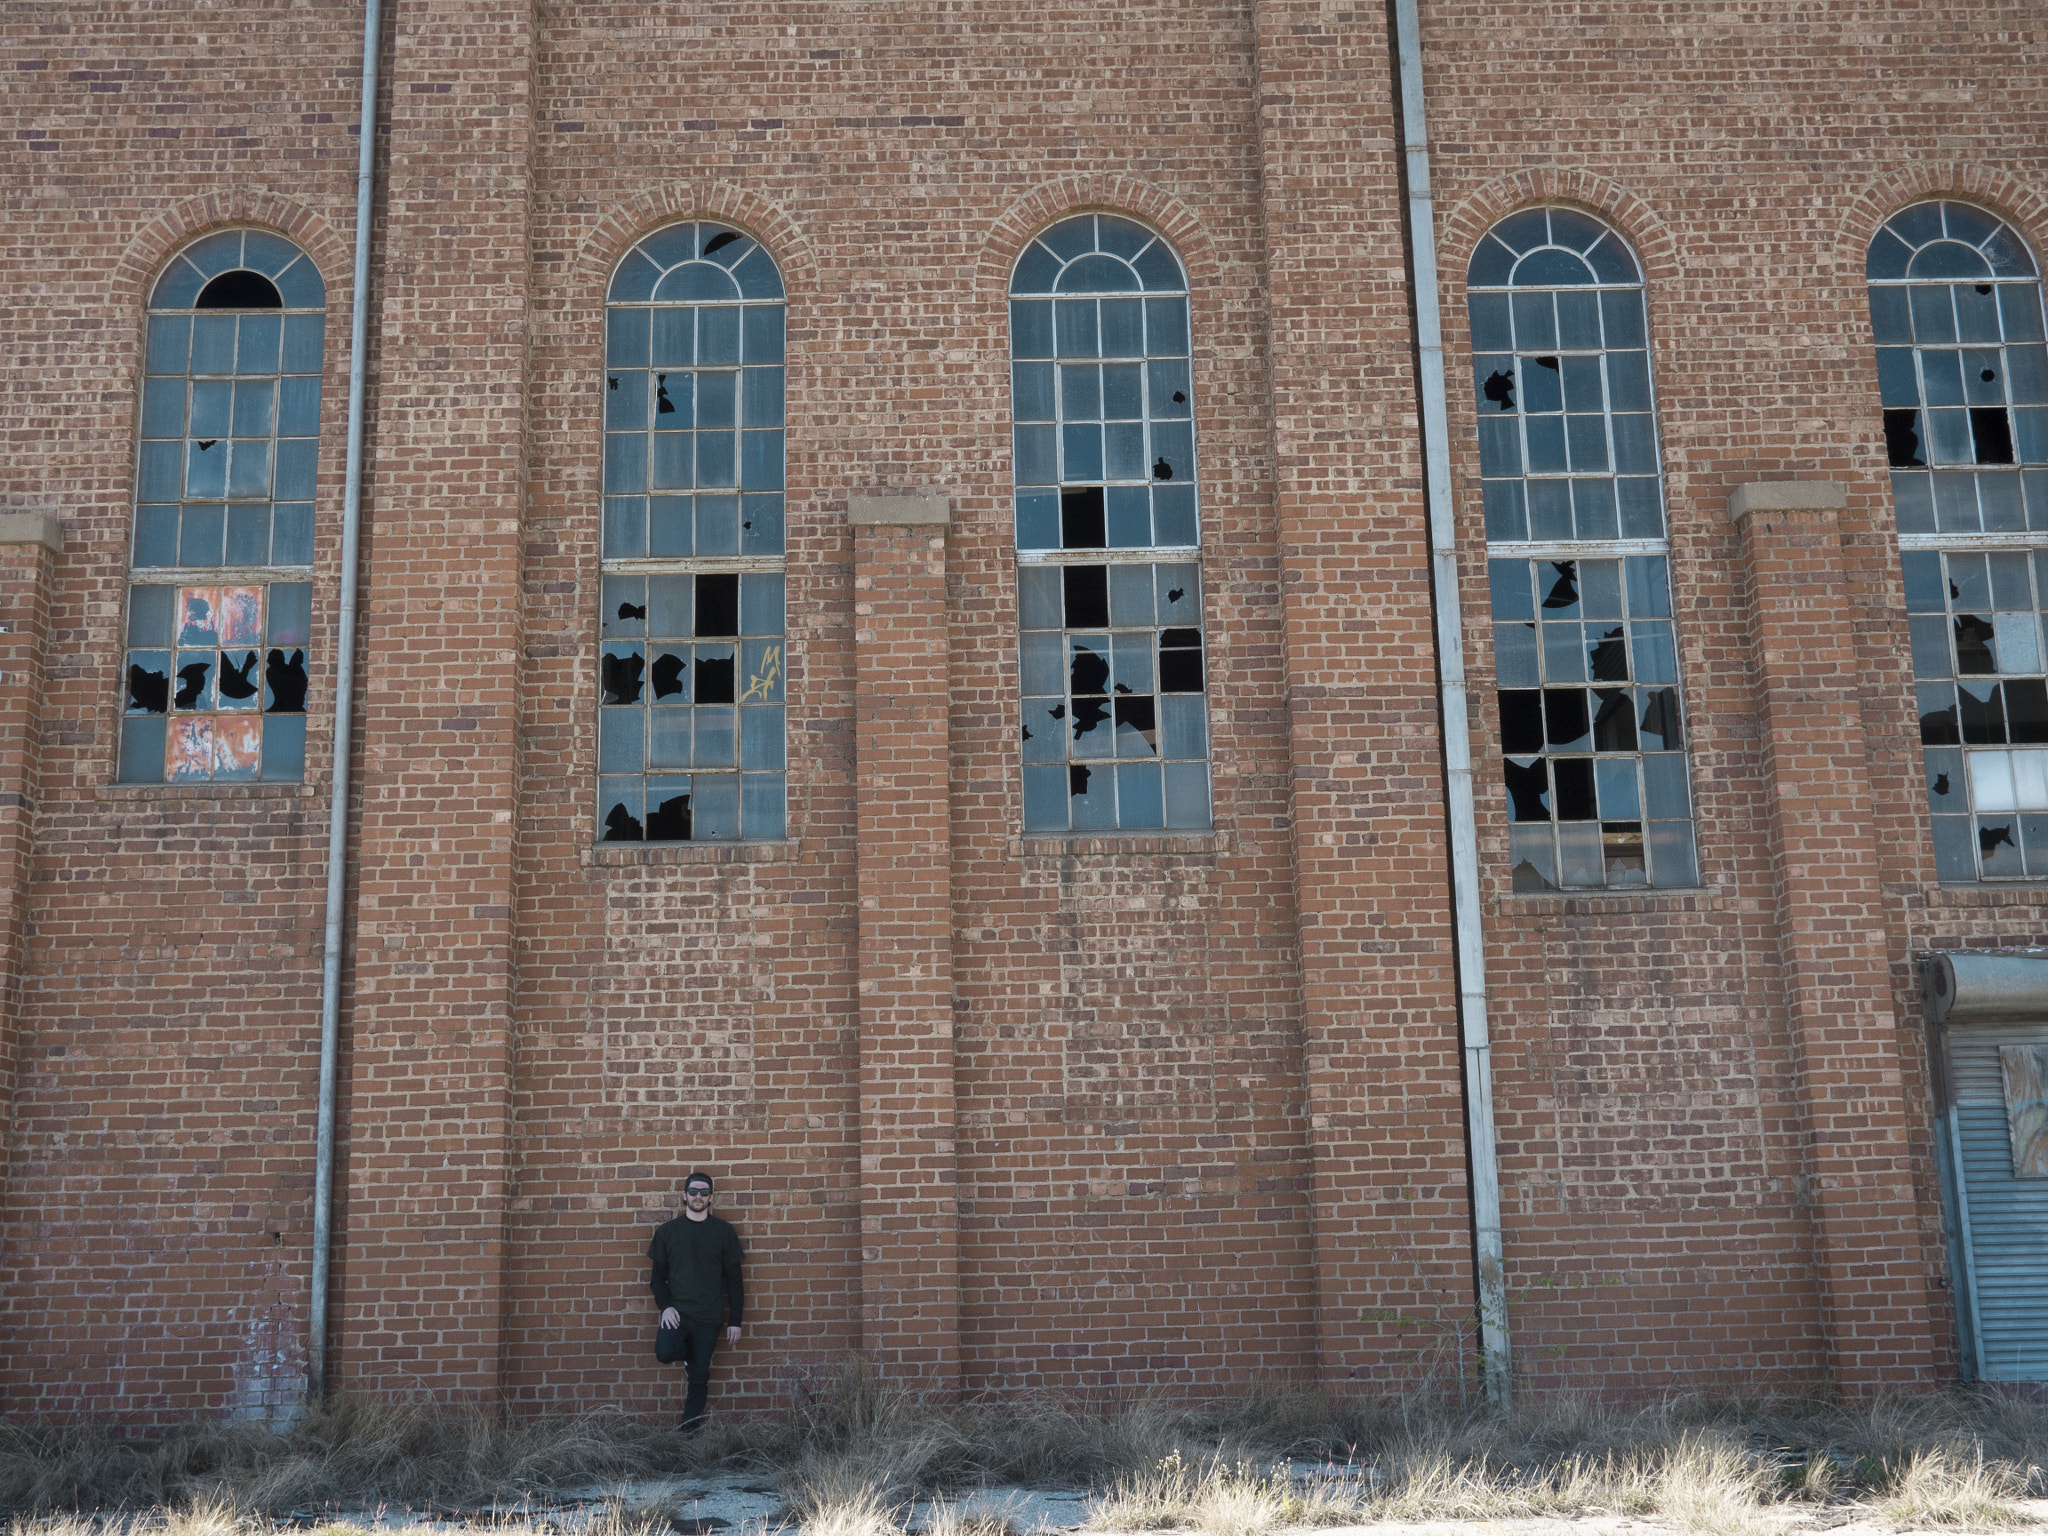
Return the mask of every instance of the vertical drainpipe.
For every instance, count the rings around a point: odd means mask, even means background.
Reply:
[[[1418,387],[1431,552],[1431,571],[1454,912],[1454,956],[1457,975],[1478,1316],[1487,1396],[1504,1406],[1511,1380],[1498,1166],[1493,1110],[1471,752],[1447,434],[1447,407],[1417,0],[1392,0],[1397,50]]]
[[[363,462],[364,415],[381,0],[366,0],[362,70],[339,623],[334,698],[333,758],[321,1003],[321,1032],[309,1335],[309,1406],[316,1409],[325,1401],[342,956]]]

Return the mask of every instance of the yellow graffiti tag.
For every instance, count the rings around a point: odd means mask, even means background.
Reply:
[[[762,669],[750,679],[747,689],[740,698],[739,703],[766,701],[779,681],[781,672],[781,647],[772,645],[765,648],[762,659]]]

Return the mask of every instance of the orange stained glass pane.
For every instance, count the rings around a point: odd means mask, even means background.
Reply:
[[[244,719],[220,717],[213,720],[212,745],[212,775],[218,779],[254,779],[259,776],[261,764],[261,722],[259,718]]]
[[[178,645],[190,647],[209,647],[219,644],[218,634],[220,593],[218,588],[180,588],[178,615],[179,626]]]
[[[205,780],[211,778],[213,754],[213,720],[209,717],[172,717],[166,737],[165,781]]]
[[[222,647],[256,645],[262,643],[262,587],[227,587],[220,592],[220,643]]]

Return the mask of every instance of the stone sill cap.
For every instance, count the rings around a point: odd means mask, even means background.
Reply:
[[[0,513],[0,545],[17,544],[40,544],[54,553],[62,553],[63,537],[61,521],[57,516],[46,513]]]
[[[1844,485],[1831,481],[1772,481],[1737,486],[1728,497],[1730,520],[1739,522],[1751,513],[1839,511],[1847,505]]]
[[[855,526],[920,526],[947,527],[950,521],[950,498],[935,494],[900,495],[880,494],[856,494],[849,497],[848,522]]]

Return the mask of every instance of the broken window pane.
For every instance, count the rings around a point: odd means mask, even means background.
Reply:
[[[282,779],[303,778],[311,587],[286,572],[313,563],[312,493],[317,454],[324,290],[310,259],[282,237],[233,229],[208,236],[174,256],[152,292],[139,438],[127,652],[122,674],[123,718],[118,774],[122,782]]]
[[[600,611],[597,838],[603,841],[777,840],[786,836],[786,621],[784,612],[786,321],[780,273],[752,236],[712,221],[669,225],[643,238],[616,268],[609,293],[604,404],[603,559]]]
[[[1511,879],[1516,890],[1543,890],[1559,883],[1585,886],[1684,885],[1698,883],[1671,625],[1667,562],[1663,555],[1630,555],[1619,559],[1489,560],[1489,577],[1495,617],[1526,615],[1494,623],[1503,780],[1511,823]]]

